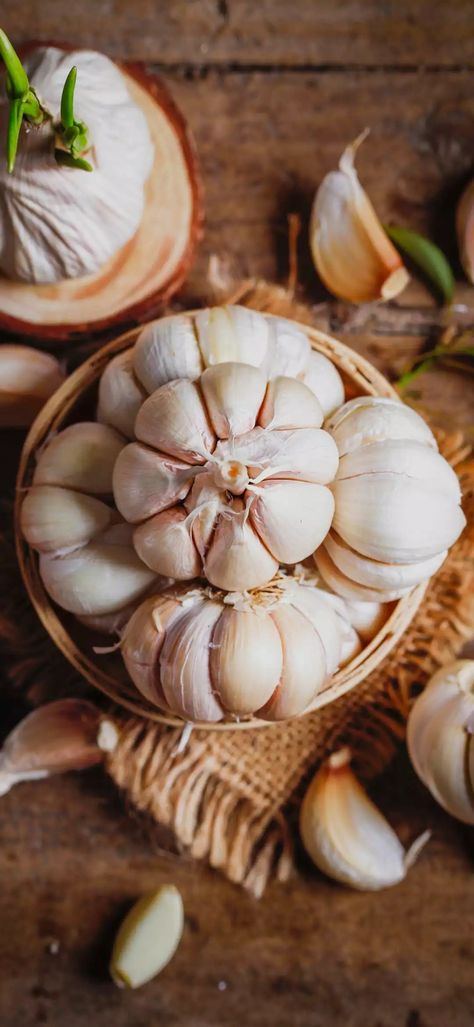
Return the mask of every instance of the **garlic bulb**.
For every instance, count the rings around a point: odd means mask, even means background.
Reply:
[[[0,344],[0,427],[29,427],[45,403],[62,383],[65,375],[59,363],[53,356],[30,347],[14,344]]]
[[[0,269],[7,278],[36,283],[50,283],[94,274],[134,235],[141,221],[144,207],[144,187],[152,166],[154,150],[144,115],[131,99],[123,75],[117,66],[102,54],[87,50],[68,52],[52,47],[37,47],[24,59],[25,71],[51,117],[38,127],[21,133],[20,146],[14,173],[9,175],[5,162],[0,164]],[[59,118],[61,95],[67,74],[73,65],[77,67],[75,109],[78,119],[86,123],[92,146],[87,156],[93,167],[91,174],[57,164],[54,157],[55,133],[54,124]],[[3,98],[0,104],[0,135],[5,138],[9,103]]]
[[[460,259],[467,278],[471,283],[474,283],[474,180],[469,182],[459,201],[456,212],[456,227]]]
[[[140,558],[158,574],[183,581],[202,574],[218,588],[240,591],[263,585],[272,578],[280,562],[293,563],[308,556],[327,534],[335,507],[328,485],[337,470],[337,446],[322,428],[323,412],[317,398],[302,381],[279,375],[269,382],[261,369],[249,364],[229,361],[209,366],[195,381],[183,377],[159,385],[140,407],[135,420],[136,440],[121,451],[114,467],[113,482],[115,502],[121,515],[136,526],[133,543]],[[140,372],[149,389],[151,381],[142,367],[139,359]],[[147,353],[138,343],[140,360]]]
[[[401,882],[429,836],[429,831],[424,834],[405,852],[393,829],[369,798],[351,770],[349,749],[344,749],[332,755],[315,776],[306,793],[300,810],[300,832],[305,849],[318,868],[332,878],[358,890],[378,890]]]
[[[393,299],[404,289],[409,279],[398,252],[384,230],[365,191],[361,187],[354,165],[354,159],[358,148],[365,137],[365,132],[345,149],[339,162],[339,169],[326,175],[317,191],[311,215],[310,232],[310,243],[316,269],[327,288],[339,298],[356,303]]]
[[[435,438],[420,416],[398,401],[376,397],[359,397],[345,404],[328,419],[325,425],[338,446],[340,462],[332,490],[335,502],[335,512],[330,532],[315,557],[320,574],[331,588],[346,599],[385,602],[401,597],[415,585],[426,580],[437,570],[465,525],[465,518],[460,505],[461,494],[458,479],[447,461],[438,453]]]
[[[407,728],[407,742],[410,758],[418,775],[434,797],[451,815],[468,824],[474,824],[474,660],[457,660],[441,669],[433,675],[424,691],[417,699],[409,716]]]
[[[216,722],[227,716],[239,717],[253,714],[263,720],[281,720],[302,715],[341,662],[344,629],[338,616],[316,588],[298,584],[295,579],[280,574],[267,587],[247,593],[226,595],[213,589],[200,587],[189,590],[183,587],[147,599],[138,608],[125,628],[122,639],[122,655],[131,678],[139,691],[150,701],[166,711],[190,721]]]

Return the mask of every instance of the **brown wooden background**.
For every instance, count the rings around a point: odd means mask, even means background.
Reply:
[[[300,875],[286,887],[274,885],[259,904],[206,868],[161,852],[147,825],[123,805],[99,771],[19,787],[0,801],[0,1025],[6,1027],[46,1024],[56,1027],[238,1027],[241,1023],[253,1027],[468,1027],[474,1021],[472,834],[438,810],[401,757],[377,787],[377,797],[406,841],[428,825],[435,832],[428,848],[401,887],[376,895],[351,893],[322,879],[301,859]],[[200,153],[206,192],[206,235],[182,302],[209,296],[209,257],[218,257],[220,271],[236,279],[250,274],[283,281],[287,271],[287,213],[300,212],[304,227],[314,189],[349,140],[368,124],[372,133],[359,156],[360,175],[382,217],[430,232],[454,261],[459,280],[455,317],[466,326],[474,324],[473,289],[462,283],[453,234],[453,203],[474,167],[474,11],[471,0],[191,0],[176,2],[153,0],[24,0],[4,5],[0,20],[16,44],[33,37],[99,47],[118,58],[143,59],[160,70],[193,127]],[[424,287],[413,283],[395,306],[351,312],[329,302],[311,269],[304,230],[299,245],[301,294],[316,306],[317,323],[339,332],[392,375],[435,334],[440,315]],[[142,891],[170,879],[182,889],[187,916],[184,940],[174,961],[157,981],[135,994],[121,994],[107,979],[107,959],[114,930],[129,902]],[[420,401],[444,425],[473,423],[470,377],[446,370],[426,375],[416,383]],[[4,691],[0,708],[5,731],[20,709]]]

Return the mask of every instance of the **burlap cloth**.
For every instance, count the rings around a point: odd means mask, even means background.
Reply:
[[[438,435],[441,451],[457,469],[461,479],[468,527],[429,586],[424,600],[408,631],[386,660],[348,695],[315,713],[286,724],[253,730],[193,731],[182,750],[178,751],[182,731],[143,720],[114,708],[112,712],[121,727],[119,744],[107,763],[108,772],[133,805],[173,831],[178,847],[216,868],[260,896],[271,875],[284,880],[291,870],[297,806],[308,779],[323,757],[343,741],[352,747],[360,775],[367,780],[386,766],[404,735],[406,718],[411,702],[436,667],[452,659],[472,632],[474,613],[474,463],[467,458],[468,448],[460,434]],[[91,689],[63,659],[37,621],[20,581],[9,532],[5,529],[0,574],[0,639],[4,652],[7,677],[34,704],[65,694],[90,694]],[[238,298],[254,307],[311,322],[309,312],[280,288],[258,287]],[[98,691],[93,698],[104,703]]]

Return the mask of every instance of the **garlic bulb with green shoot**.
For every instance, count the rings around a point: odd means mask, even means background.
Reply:
[[[457,475],[439,452],[432,432],[417,413],[399,401],[380,397],[358,397],[345,404],[326,421],[326,427],[337,445],[340,457],[336,478],[331,487],[335,502],[335,511],[331,529],[315,556],[319,572],[332,590],[347,599],[386,602],[400,598],[416,585],[428,579],[442,564],[449,548],[459,536],[466,522],[461,506],[461,493]]]

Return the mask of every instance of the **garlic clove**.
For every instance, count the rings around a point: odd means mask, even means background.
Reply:
[[[331,529],[324,541],[324,547],[336,567],[345,575],[358,584],[383,591],[401,588],[410,588],[426,580],[436,572],[445,560],[447,553],[446,549],[427,559],[405,564],[385,563],[363,556],[352,548],[340,538],[335,531]]]
[[[344,603],[347,616],[352,627],[363,642],[369,642],[376,636],[386,621],[388,616],[387,605],[373,601],[367,602],[356,600],[346,600]]]
[[[135,549],[141,561],[158,574],[178,580],[188,580],[201,574],[201,561],[192,537],[190,519],[183,507],[173,507],[154,516],[135,529],[133,539]]]
[[[355,303],[392,299],[402,291],[410,279],[398,252],[384,230],[365,191],[361,187],[354,165],[355,154],[365,135],[363,134],[345,149],[339,163],[339,169],[326,175],[317,191],[312,210],[310,226],[310,243],[315,266],[326,287],[339,298]]]
[[[251,430],[254,426],[265,394],[266,380],[262,372],[254,366],[235,362],[226,362],[208,368],[202,375],[200,383],[212,427],[219,438],[225,439],[243,434]]]
[[[116,461],[113,473],[113,488],[115,501],[119,511],[129,522],[136,523],[164,510],[185,498],[191,487],[196,470],[182,461],[161,454],[141,444],[131,443],[123,448]]]
[[[96,498],[66,489],[53,486],[33,486],[26,495],[21,508],[20,522],[22,532],[28,543],[41,552],[53,552],[58,553],[74,549],[86,543],[106,528],[110,522],[112,513],[109,507]]]
[[[267,318],[256,311],[237,305],[214,307],[198,311],[194,318],[199,345],[204,365],[207,367],[224,362],[238,362],[260,367],[264,364],[269,346],[270,330]]]
[[[456,214],[456,228],[460,259],[468,281],[474,283],[474,181],[470,181],[462,194],[457,207]]]
[[[339,457],[336,444],[329,434],[322,429],[304,428],[270,432],[258,427],[244,437],[234,440],[232,447],[226,442],[218,442],[214,456],[221,458],[228,454],[235,460],[240,461],[246,465],[251,478],[256,478],[265,471],[265,476],[274,479],[302,480],[322,484],[326,484],[332,481],[336,475]]]
[[[110,361],[100,379],[97,416],[98,421],[113,427],[127,438],[133,439],[135,420],[139,409],[146,395],[145,391],[138,382],[133,372],[133,350],[127,350]]]
[[[415,440],[437,449],[436,441],[432,432],[421,416],[400,401],[382,397],[360,396],[346,403],[332,414],[324,426],[330,432],[336,443],[341,457],[368,444],[388,439]]]
[[[77,620],[89,630],[93,632],[105,635],[117,636],[121,634],[136,609],[140,599],[137,599],[126,605],[120,609],[111,613],[99,615],[90,615],[78,616]]]
[[[210,650],[210,667],[213,686],[222,705],[237,715],[251,714],[270,699],[280,679],[283,662],[282,646],[277,628],[269,615],[264,611],[241,611],[224,607],[215,627]]]
[[[219,588],[231,591],[242,591],[260,586],[270,581],[278,568],[278,561],[272,556],[255,531],[245,513],[230,512],[228,515],[219,517],[210,546],[204,557],[204,574],[209,582]]]
[[[254,496],[250,511],[251,523],[270,552],[280,563],[294,563],[309,556],[322,541],[329,530],[334,511],[334,500],[330,489],[318,484],[296,481],[269,481],[263,481],[260,492]]]
[[[124,445],[124,439],[111,427],[93,422],[81,422],[68,427],[52,438],[42,451],[39,457],[33,479],[34,485],[56,485],[97,495],[108,495],[112,493],[112,475],[115,462]]]
[[[359,449],[341,457],[337,474],[339,480],[377,472],[407,475],[421,483],[425,483],[433,489],[442,491],[446,496],[450,496],[455,503],[459,503],[461,499],[461,492],[458,478],[453,469],[437,450],[417,441],[395,440],[387,440],[366,444]]]
[[[199,554],[204,557],[212,538],[217,518],[220,512],[227,510],[227,503],[222,497],[222,493],[215,485],[213,475],[208,473],[202,473],[196,479],[184,505],[186,509],[190,514],[189,523],[192,529],[192,536]]]
[[[114,943],[110,965],[110,974],[118,987],[137,988],[148,982],[163,970],[175,953],[182,936],[184,925],[184,916],[182,900],[178,889],[173,885],[165,885],[141,898],[132,908],[121,925]]]
[[[298,428],[320,428],[323,421],[323,412],[318,400],[312,391],[301,382],[293,378],[279,376],[274,378],[269,382],[258,418],[259,425],[264,428],[274,430]]]
[[[335,615],[333,606],[327,602],[328,598],[325,592],[312,586],[299,585],[291,594],[291,600],[292,606],[305,616],[319,636],[324,650],[327,674],[333,674],[340,665],[342,657],[341,623],[341,616]],[[342,599],[337,601],[342,604]]]
[[[224,711],[216,697],[210,674],[210,650],[214,629],[222,611],[222,604],[208,600],[195,603],[189,608],[185,607],[180,615],[174,619],[167,631],[159,659],[161,685],[169,710],[187,720],[216,722],[222,719]]]
[[[371,587],[362,584],[345,574],[336,565],[329,555],[326,543],[327,538],[324,543],[314,554],[314,559],[319,572],[325,583],[338,595],[348,600],[360,600],[366,602],[389,602],[400,598],[411,590],[411,586],[392,586],[381,588]]]
[[[45,403],[65,380],[65,374],[57,360],[52,356],[28,346],[2,343],[0,347],[0,428],[22,428],[30,426]]]
[[[332,361],[322,354],[312,349],[309,358],[307,366],[302,379],[305,385],[310,388],[320,403],[324,416],[327,417],[343,404],[345,399],[344,385],[341,376]]]
[[[152,596],[142,602],[133,614],[126,625],[122,635],[121,652],[127,670],[133,682],[142,695],[154,704],[166,708],[166,702],[159,679],[159,657],[163,644],[166,630],[183,609],[178,601],[168,596]]]
[[[138,379],[149,394],[168,382],[181,378],[195,380],[203,371],[203,364],[192,321],[187,314],[162,318],[149,324],[141,331],[133,350],[133,369]]]
[[[165,453],[191,464],[204,464],[214,448],[216,440],[209,423],[207,413],[198,388],[194,383],[185,379],[172,381],[156,390],[142,405],[136,419],[135,432],[137,439]]]
[[[272,611],[271,616],[280,636],[283,653],[283,667],[280,681],[268,703],[258,711],[258,715],[262,720],[274,721],[287,719],[301,715],[307,708],[324,683],[327,675],[327,666],[324,648],[318,633],[308,619],[298,610],[291,605],[281,604]]]
[[[268,379],[278,376],[299,377],[306,371],[311,349],[308,338],[303,329],[288,319],[276,316],[268,316],[267,320],[269,329],[269,344],[267,352],[267,358],[264,364]]]
[[[351,770],[349,750],[343,749],[330,757],[313,779],[304,797],[300,813],[300,833],[306,851],[318,868],[332,878],[358,890],[377,890],[397,884],[406,876],[406,871],[429,836],[428,832],[416,841],[407,854],[392,828],[369,798]]]

